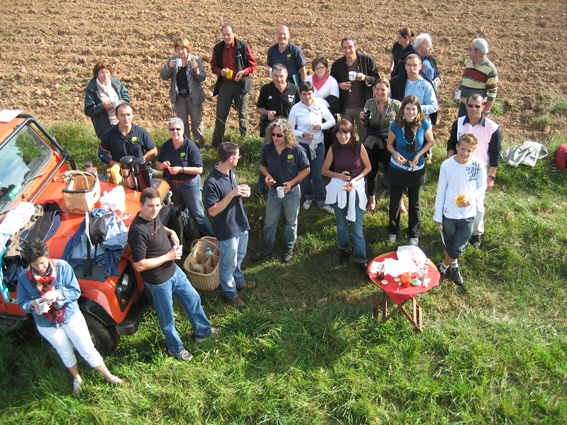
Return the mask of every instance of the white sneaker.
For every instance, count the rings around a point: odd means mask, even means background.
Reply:
[[[328,205],[326,205],[323,207],[320,208],[334,215],[335,213],[334,214],[334,209],[330,206]]]
[[[419,242],[419,238],[410,238],[409,243],[412,246],[418,246]]]
[[[397,235],[393,234],[389,234],[389,241],[392,243],[396,243],[397,241]]]
[[[312,204],[313,200],[305,200],[304,204],[303,202],[303,207],[305,210],[309,210]]]

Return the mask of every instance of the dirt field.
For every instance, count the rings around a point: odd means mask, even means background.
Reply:
[[[114,1],[63,0],[59,1],[0,2],[0,91],[1,107],[19,108],[38,117],[44,123],[60,121],[88,122],[83,112],[84,90],[91,77],[92,66],[100,58],[108,58],[115,68],[115,75],[129,88],[136,111],[135,122],[149,128],[165,126],[173,111],[168,98],[169,83],[160,80],[159,71],[172,53],[171,40],[180,35],[188,36],[194,47],[193,52],[202,58],[207,72],[205,114],[205,126],[213,125],[216,103],[212,90],[216,77],[211,74],[209,64],[214,44],[221,40],[222,23],[234,23],[239,37],[250,44],[260,67],[253,79],[250,116],[252,129],[259,123],[254,106],[261,85],[269,81],[265,72],[267,48],[276,41],[276,26],[284,22],[291,28],[291,41],[303,47],[308,64],[318,54],[323,54],[333,61],[341,55],[339,43],[344,36],[352,35],[358,39],[360,48],[375,58],[381,75],[386,76],[391,47],[401,26],[410,26],[416,34],[426,32],[432,34],[436,58],[442,74],[440,120],[436,133],[438,141],[446,141],[457,110],[448,103],[451,92],[461,75],[470,41],[479,36],[486,38],[490,46],[489,56],[499,70],[501,107],[504,113],[494,118],[500,123],[507,145],[529,139],[545,142],[553,132],[566,130],[565,119],[535,119],[549,114],[548,105],[555,97],[567,95],[567,72],[563,66],[566,45],[567,7],[563,1],[420,1],[364,1],[314,0],[310,2],[296,1],[168,1],[146,0]],[[237,124],[232,113],[230,124]]]

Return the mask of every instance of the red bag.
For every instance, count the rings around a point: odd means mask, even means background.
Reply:
[[[567,171],[567,145],[565,144],[561,144],[556,150],[554,153],[553,158],[553,163],[560,169],[564,171]]]

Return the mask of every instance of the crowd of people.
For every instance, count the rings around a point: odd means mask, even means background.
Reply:
[[[256,109],[260,116],[260,136],[264,138],[255,193],[261,197],[268,191],[263,239],[250,260],[260,261],[273,252],[277,227],[282,209],[285,217],[283,263],[291,262],[297,237],[300,207],[308,210],[316,199],[318,208],[336,216],[338,261],[346,267],[353,252],[355,265],[365,274],[368,265],[363,222],[364,214],[375,212],[377,199],[390,195],[388,232],[390,243],[400,242],[400,216],[405,212],[409,215],[408,244],[418,246],[421,232],[421,189],[427,181],[426,160],[434,144],[433,130],[439,108],[437,92],[441,79],[430,34],[415,35],[409,28],[401,28],[392,49],[389,68],[391,79],[381,78],[373,57],[360,51],[353,36],[342,39],[340,46],[344,55],[331,64],[321,55],[311,61],[312,74],[308,75],[303,49],[290,42],[290,30],[284,25],[277,27],[277,43],[268,48],[266,73],[273,81],[261,87]],[[250,186],[239,183],[234,170],[241,157],[238,144],[224,140],[225,123],[233,105],[238,113],[240,134],[248,133],[249,94],[257,64],[249,44],[237,38],[235,26],[222,26],[222,41],[214,46],[210,63],[217,78],[213,96],[218,96],[212,147],[218,150],[218,160],[202,185],[203,164],[200,151],[205,148],[202,83],[207,77],[202,60],[193,54],[188,39],[180,37],[173,42],[175,54],[167,59],[159,77],[172,83],[169,94],[176,116],[169,121],[170,138],[158,150],[147,131],[133,123],[134,111],[127,88],[114,76],[111,64],[103,60],[96,63],[85,96],[85,114],[90,117],[100,144],[98,158],[111,167],[127,156],[155,162],[154,176],[163,176],[171,188],[174,203],[187,210],[200,236],[215,236],[221,253],[219,267],[221,288],[228,305],[241,309],[247,307],[238,292],[255,288],[256,283],[245,279],[241,264],[247,253],[250,227],[242,199],[250,194]],[[464,283],[458,262],[469,243],[479,249],[484,231],[484,195],[494,184],[499,163],[502,137],[498,124],[489,118],[498,90],[497,70],[487,57],[488,43],[482,38],[473,39],[468,52],[469,60],[454,93],[459,102],[458,119],[453,123],[446,156],[441,166],[433,220],[442,231],[446,253],[438,269],[458,286]],[[161,199],[156,189],[146,188],[140,196],[141,209],[130,227],[128,239],[134,264],[151,293],[169,354],[184,362],[192,358],[176,331],[172,298],[177,296],[190,319],[197,344],[216,334],[202,308],[199,296],[175,261],[182,257],[179,236],[160,222]],[[109,372],[85,330],[86,325],[76,304],[81,292],[71,267],[63,261],[50,259],[48,249],[42,241],[32,241],[23,252],[30,266],[20,275],[17,300],[24,311],[32,313],[40,333],[54,346],[73,375],[73,395],[79,394],[81,382],[72,346],[110,383],[118,386],[123,382]],[[191,219],[182,231],[186,241],[196,238]],[[407,211],[402,198],[405,193],[408,199]],[[323,176],[331,178],[326,187]]]

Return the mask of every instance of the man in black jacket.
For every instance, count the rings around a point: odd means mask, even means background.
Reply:
[[[256,71],[257,65],[248,44],[236,38],[236,32],[233,25],[226,25],[222,27],[223,41],[215,45],[211,62],[211,71],[218,76],[213,95],[218,95],[215,129],[211,145],[216,149],[222,143],[224,134],[226,121],[233,101],[239,114],[239,127],[241,135],[245,136],[248,130],[248,117],[249,95],[252,85],[250,74]]]
[[[349,120],[353,125],[356,125],[359,140],[363,141],[365,134],[365,130],[359,115],[362,110],[363,112],[365,101],[373,97],[373,87],[376,81],[380,78],[375,61],[372,57],[366,54],[357,52],[358,48],[356,40],[352,37],[346,37],[341,41],[341,46],[344,56],[336,60],[333,64],[331,70],[331,75],[339,82],[341,107],[342,109],[341,118]]]

